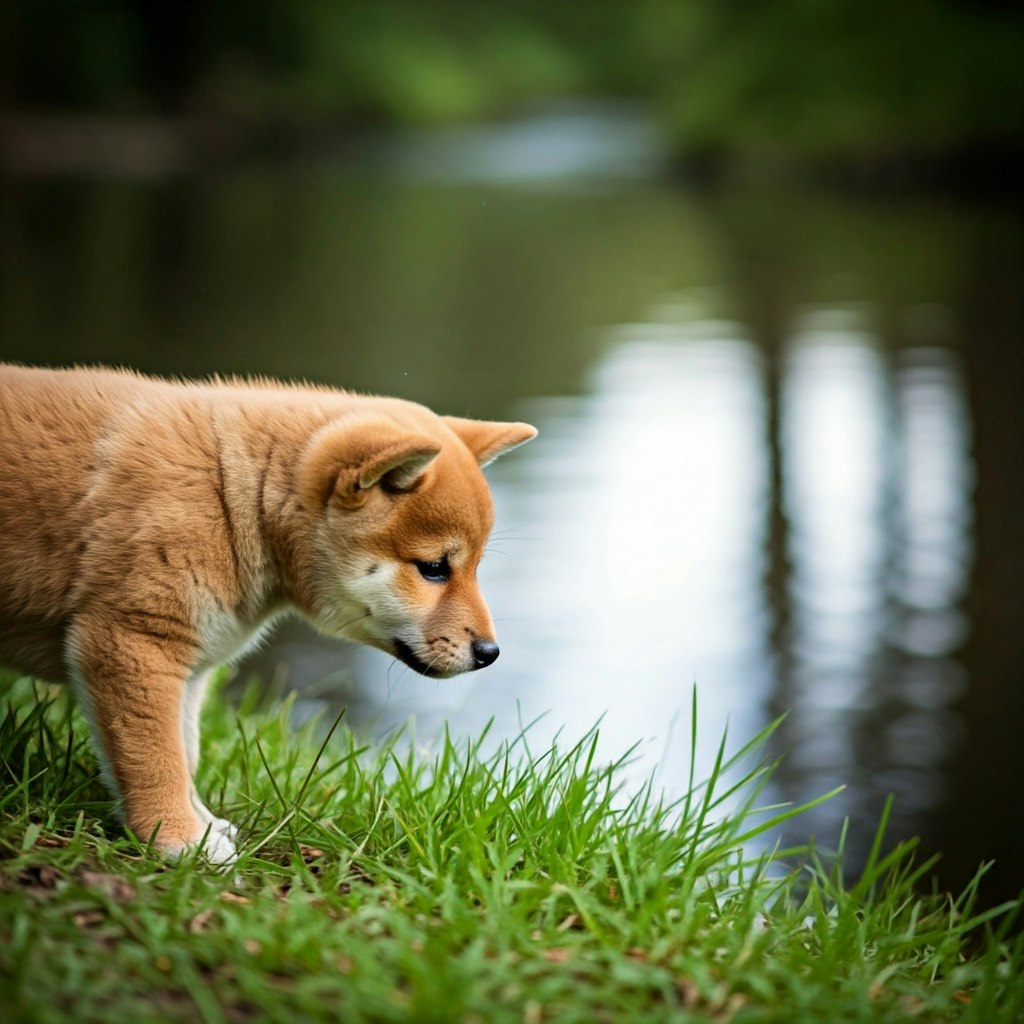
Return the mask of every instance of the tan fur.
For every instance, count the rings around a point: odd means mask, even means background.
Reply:
[[[203,807],[192,783],[198,757],[198,714],[209,669],[240,654],[278,614],[295,610],[324,632],[376,646],[433,675],[447,676],[471,669],[496,657],[493,624],[474,577],[494,516],[480,465],[535,435],[531,426],[445,418],[411,402],[263,381],[168,382],[121,371],[80,369],[57,371],[0,365],[0,663],[52,680],[73,683],[90,720],[101,763],[132,830],[174,853],[205,839],[208,856],[224,861],[234,855],[233,828]],[[417,565],[447,558],[451,573],[446,583],[426,580]]]

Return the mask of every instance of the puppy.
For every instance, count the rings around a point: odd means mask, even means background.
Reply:
[[[264,381],[171,382],[120,371],[81,369],[57,371],[0,365],[0,663],[48,680],[71,682],[89,721],[101,767],[130,828],[170,855],[203,841],[210,860],[229,861],[234,855],[234,827],[205,808],[192,783],[199,755],[198,719],[208,675],[215,666],[241,656],[279,615],[295,610],[321,631],[382,649],[423,675],[442,678],[490,665],[499,656],[493,625],[475,576],[494,517],[491,498],[480,467],[537,434],[533,426],[439,416],[409,401]]]

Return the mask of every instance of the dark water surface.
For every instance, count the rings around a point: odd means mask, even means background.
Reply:
[[[565,117],[426,140],[395,140],[348,158],[157,181],[24,179],[4,182],[0,224],[0,357],[38,363],[110,362],[163,373],[257,372],[402,395],[460,415],[528,418],[541,428],[540,440],[491,467],[499,524],[481,575],[499,630],[503,656],[488,672],[450,681],[424,681],[382,655],[320,640],[290,624],[253,665],[302,689],[309,704],[349,705],[351,720],[381,731],[414,716],[417,742],[429,747],[446,721],[455,736],[473,736],[493,717],[495,742],[542,714],[531,735],[537,747],[558,730],[573,740],[602,716],[602,748],[609,758],[641,742],[630,776],[680,793],[688,775],[691,690],[697,687],[704,771],[727,722],[736,746],[781,712],[790,712],[771,749],[784,757],[770,797],[803,800],[845,782],[846,792],[794,826],[793,836],[834,844],[843,815],[851,816],[852,856],[863,853],[887,793],[896,794],[892,839],[920,833],[927,851],[943,850],[942,879],[960,886],[983,859],[996,858],[987,895],[1016,894],[1024,878],[1024,413],[1023,231],[1010,210],[982,202],[831,200],[796,188],[734,188],[697,196],[657,176],[658,154],[643,126],[625,119]]]

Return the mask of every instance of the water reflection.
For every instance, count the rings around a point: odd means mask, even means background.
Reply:
[[[603,752],[612,757],[640,741],[632,782],[656,770],[658,784],[677,793],[688,775],[690,689],[699,689],[703,772],[727,722],[737,744],[782,711],[790,713],[773,746],[783,757],[773,795],[801,800],[845,782],[847,793],[793,828],[834,842],[839,817],[852,814],[854,856],[871,832],[886,793],[897,794],[893,838],[918,833],[948,856],[950,885],[962,884],[983,857],[999,857],[1004,893],[1022,884],[1016,845],[1024,825],[1024,550],[1019,526],[1024,519],[1024,357],[1019,228],[999,211],[907,203],[884,206],[747,190],[699,197],[642,177],[630,158],[597,188],[591,175],[575,186],[557,160],[557,184],[534,177],[510,187],[487,170],[445,177],[449,150],[420,146],[396,161],[396,174],[363,176],[340,164],[253,169],[148,186],[106,182],[8,181],[0,208],[0,356],[36,362],[110,361],[173,374],[247,370],[405,394],[457,414],[534,419],[542,439],[491,467],[499,521],[481,576],[502,638],[502,659],[484,674],[450,681],[425,681],[380,655],[324,643],[291,624],[253,667],[301,688],[309,703],[348,704],[352,721],[383,731],[415,715],[418,741],[429,745],[446,721],[457,736],[477,734],[492,717],[495,742],[534,718],[537,745],[560,729],[573,738],[602,717]]]
[[[897,796],[896,828],[903,836],[920,832],[927,824],[926,814],[938,801],[956,738],[954,703],[961,695],[964,673],[956,658],[965,638],[966,620],[961,605],[970,568],[968,499],[971,475],[963,384],[952,352],[938,347],[905,349],[894,365],[860,318],[815,315],[795,334],[784,384],[785,480],[790,538],[789,637],[774,704],[792,711],[777,744],[792,750],[777,779],[796,798],[812,797],[815,785],[828,787],[856,780],[851,792],[816,813],[823,833],[831,834],[844,814],[861,819],[874,815],[887,792]],[[867,837],[863,832],[852,839],[855,852]]]
[[[530,649],[534,623],[549,622],[551,655],[535,650],[526,697],[533,706],[553,706],[553,720],[594,720],[607,710],[602,733],[607,744],[617,752],[643,737],[657,738],[647,756],[659,760],[659,781],[677,790],[687,776],[690,692],[695,682],[715,681],[701,689],[700,723],[710,741],[703,751],[704,770],[728,717],[739,735],[746,735],[761,722],[767,669],[759,595],[749,588],[749,573],[759,560],[764,462],[759,443],[760,402],[757,387],[757,355],[733,324],[690,324],[623,327],[591,380],[591,394],[554,428],[541,457],[530,460],[535,507],[522,510],[543,527],[539,541],[532,544],[530,565],[505,567],[514,608],[529,608],[531,621],[513,630],[512,647]],[[672,742],[665,725],[677,721],[676,742]],[[647,773],[655,766],[648,758],[636,768]],[[542,428],[553,418],[539,409]]]
[[[785,454],[785,501],[790,527],[791,668],[783,700],[797,718],[790,727],[805,738],[790,769],[827,790],[844,783],[858,771],[858,755],[847,723],[850,711],[869,704],[870,664],[884,636],[886,619],[884,577],[886,563],[885,496],[887,449],[885,383],[873,341],[854,315],[823,312],[808,316],[794,338],[783,383],[783,450]]]

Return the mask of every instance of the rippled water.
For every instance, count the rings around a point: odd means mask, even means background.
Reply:
[[[1024,448],[1020,228],[1005,210],[987,206],[827,199],[790,188],[695,195],[656,176],[660,158],[648,128],[625,117],[586,114],[428,139],[388,140],[339,159],[155,182],[8,180],[0,220],[0,356],[38,362],[110,361],[162,372],[256,371],[401,394],[458,414],[531,419],[541,439],[491,467],[499,520],[481,575],[499,630],[503,655],[491,670],[452,681],[426,681],[381,655],[317,639],[293,624],[248,667],[302,689],[305,707],[348,705],[351,721],[380,732],[414,718],[417,741],[429,746],[446,724],[455,736],[477,735],[492,718],[495,743],[537,718],[529,736],[538,747],[559,730],[570,740],[601,719],[602,751],[610,758],[639,743],[627,777],[680,792],[688,777],[691,693],[699,699],[699,771],[708,769],[726,723],[736,747],[783,711],[789,713],[771,749],[783,757],[770,797],[802,800],[844,783],[847,791],[794,828],[834,844],[843,815],[852,815],[852,855],[864,850],[887,792],[897,795],[892,838],[915,834],[946,854],[946,878],[959,885],[982,858],[998,857],[992,891],[1024,885],[1016,844],[1024,829],[1024,551]]]

